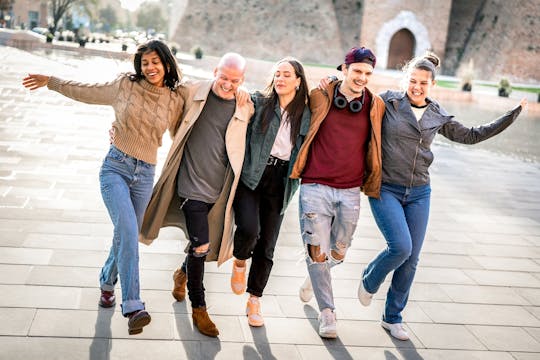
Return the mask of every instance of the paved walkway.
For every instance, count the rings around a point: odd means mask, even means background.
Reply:
[[[209,339],[193,329],[188,305],[174,301],[170,294],[172,270],[182,262],[185,240],[178,229],[166,228],[152,247],[141,245],[141,293],[154,320],[141,335],[128,336],[126,321],[118,310],[98,308],[98,272],[106,257],[112,229],[99,193],[98,170],[108,145],[107,133],[113,114],[109,108],[80,104],[43,89],[31,94],[20,85],[21,77],[30,70],[69,76],[82,74],[80,68],[63,66],[16,49],[0,47],[0,359],[328,359],[462,359],[531,360],[540,358],[540,164],[525,162],[468,147],[435,144],[436,163],[432,168],[433,192],[431,220],[418,272],[404,319],[412,340],[404,342],[393,340],[379,325],[385,290],[380,290],[370,308],[361,307],[355,296],[360,270],[384,245],[365,198],[359,226],[345,263],[333,271],[339,336],[337,340],[323,340],[317,335],[316,302],[301,303],[296,293],[307,272],[302,260],[296,202],[289,207],[279,241],[275,264],[263,302],[266,326],[250,329],[243,314],[246,297],[233,295],[229,289],[230,261],[219,268],[209,263],[206,277],[209,311],[222,333],[218,339]],[[168,141],[159,153],[162,162],[168,147]],[[109,68],[90,76],[106,76]]]

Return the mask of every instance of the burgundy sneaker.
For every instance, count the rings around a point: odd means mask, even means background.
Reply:
[[[109,308],[115,306],[115,302],[116,298],[114,294],[114,289],[113,291],[109,291],[101,290],[101,296],[99,302],[100,307]]]
[[[133,335],[137,334],[142,333],[144,326],[148,325],[151,321],[151,317],[147,311],[143,310],[138,310],[128,314],[129,321],[128,322],[128,327],[129,335]]]

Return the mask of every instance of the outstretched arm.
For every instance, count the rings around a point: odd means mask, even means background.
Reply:
[[[463,125],[459,122],[453,119],[446,123],[439,131],[439,133],[453,141],[465,144],[476,144],[500,133],[512,124],[527,104],[527,100],[524,97],[517,106],[493,121],[483,125],[469,128]]]
[[[35,90],[42,87],[46,86],[48,83],[50,76],[43,75],[39,74],[28,74],[23,80],[22,85],[31,90]]]

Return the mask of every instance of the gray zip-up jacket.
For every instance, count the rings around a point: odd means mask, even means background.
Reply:
[[[421,119],[417,121],[405,92],[399,91],[388,91],[381,94],[386,106],[386,109],[382,125],[382,182],[410,187],[424,185],[430,182],[428,169],[434,158],[433,154],[430,148],[435,135],[439,133],[453,141],[465,144],[475,144],[500,133],[514,122],[521,111],[520,105],[490,123],[470,128],[466,127],[454,119],[435,101],[429,98],[427,99],[428,105]]]

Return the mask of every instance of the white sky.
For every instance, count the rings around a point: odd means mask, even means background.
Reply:
[[[131,11],[133,11],[137,9],[141,3],[145,1],[146,0],[120,0],[121,4],[122,7]],[[158,1],[156,0],[147,0],[150,1]]]

